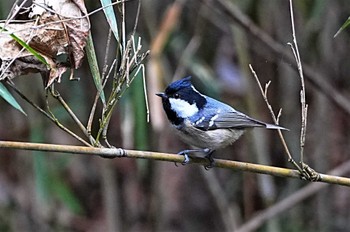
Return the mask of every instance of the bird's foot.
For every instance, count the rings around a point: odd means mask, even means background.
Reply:
[[[209,163],[208,165],[204,165],[204,167],[207,171],[208,170],[215,166],[215,161],[212,157],[212,155],[213,151],[209,149],[206,150],[208,151],[204,151],[208,154],[204,157],[207,159],[208,159]]]
[[[215,166],[215,162],[213,158],[212,157],[213,150],[209,149],[210,148],[207,148],[203,149],[198,149],[188,150],[184,150],[178,153],[178,155],[183,155],[184,157],[184,159],[181,164],[184,165],[189,164],[191,160],[190,153],[201,152],[206,153],[205,158],[209,160],[209,164],[204,166],[205,169],[208,170],[214,166]],[[176,162],[175,164],[177,166],[178,166]]]
[[[183,165],[187,165],[186,164],[190,163],[190,157],[188,153],[195,152],[194,150],[184,150],[180,152],[179,151],[178,155],[182,155],[184,156],[184,160],[180,163]],[[175,166],[178,166],[177,163],[178,162],[175,162]]]

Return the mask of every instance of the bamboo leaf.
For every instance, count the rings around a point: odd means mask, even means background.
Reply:
[[[103,9],[105,15],[108,23],[109,23],[111,29],[117,41],[121,41],[119,39],[118,26],[117,19],[114,12],[113,7],[114,6],[109,6],[107,5],[111,5],[112,4],[111,0],[100,0],[101,4],[104,8]],[[107,8],[104,6],[108,6]]]
[[[14,41],[15,40],[18,43],[28,51],[32,54],[40,61],[44,64],[48,66],[50,66],[49,65],[44,57],[39,54],[36,50],[31,47],[24,41],[15,35],[16,34],[11,33],[10,35]],[[0,28],[1,30],[8,31],[5,28],[1,27]]]
[[[86,49],[86,53],[88,60],[88,61],[92,75],[95,85],[98,91],[101,91],[100,98],[104,105],[106,101],[101,80],[101,77],[99,69],[95,51],[92,36],[90,32],[87,41]]]
[[[25,115],[27,115],[22,108],[18,103],[14,97],[12,95],[1,82],[0,84],[0,96],[12,106],[21,112]]]
[[[134,132],[134,136],[136,148],[141,150],[145,150],[149,149],[148,144],[149,144],[148,139],[148,134],[147,127],[148,129],[147,120],[147,115],[145,103],[145,100],[143,92],[143,87],[142,76],[141,71],[135,78],[130,87],[130,95],[129,95],[132,99],[133,107],[135,118],[135,128],[137,128]]]
[[[347,27],[350,25],[350,16],[341,27],[336,33],[334,36],[334,38],[340,34],[340,32],[341,32]]]

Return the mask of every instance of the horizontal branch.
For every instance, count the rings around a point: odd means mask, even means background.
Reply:
[[[120,148],[100,148],[79,146],[65,145],[21,142],[5,141],[0,141],[0,148],[16,149],[23,150],[31,150],[40,151],[55,152],[75,154],[96,155],[106,158],[114,158],[118,157],[137,158],[165,161],[182,163],[184,157],[181,155],[147,151],[127,150]],[[242,162],[218,159],[215,159],[215,167],[251,172],[289,178],[300,178],[299,171],[290,169]],[[348,186],[350,186],[350,178],[341,177],[324,174],[320,174],[319,182]],[[190,163],[208,164],[207,160],[202,158],[192,158]]]

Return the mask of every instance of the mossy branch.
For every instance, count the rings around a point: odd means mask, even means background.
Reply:
[[[106,158],[118,158],[116,157],[137,158],[173,162],[177,162],[179,163],[183,161],[183,156],[175,154],[163,153],[147,151],[128,150],[120,148],[100,148],[79,146],[51,144],[18,142],[8,141],[0,141],[0,148],[4,148],[22,150],[29,150],[75,154],[96,155]],[[288,178],[301,178],[298,170],[263,165],[227,160],[215,159],[215,167],[229,169],[239,171],[244,171],[269,175]],[[318,182],[348,186],[350,186],[350,178],[336,176],[324,174],[320,174],[320,178]],[[207,164],[207,160],[202,158],[193,158],[190,163],[203,164]]]

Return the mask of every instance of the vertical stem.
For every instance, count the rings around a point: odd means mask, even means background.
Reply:
[[[300,162],[302,166],[303,169],[304,165],[304,150],[306,133],[307,115],[307,109],[308,107],[306,103],[305,90],[305,85],[303,73],[303,70],[300,57],[298,46],[296,38],[294,19],[293,7],[292,0],[289,0],[290,5],[291,21],[293,40],[294,47],[292,46],[293,51],[296,61],[298,69],[301,82],[301,88],[302,88],[300,93],[301,109],[301,119],[302,119],[301,123],[300,144]]]
[[[281,111],[279,113],[277,117],[275,115],[273,111],[272,107],[269,102],[267,96],[267,92],[270,82],[266,84],[265,88],[265,92],[263,89],[260,82],[258,77],[255,71],[251,65],[252,64],[249,64],[249,68],[250,68],[253,75],[257,83],[264,100],[269,110],[275,124],[278,124],[278,122]],[[302,170],[298,164],[296,163],[291,154],[287,144],[285,140],[281,130],[278,130],[278,133],[283,146],[286,153],[288,157],[288,161],[294,165],[298,170],[301,173],[303,173]]]
[[[122,7],[122,39],[123,51],[121,52],[124,52],[126,48],[125,47],[125,42],[126,42],[125,40],[126,36],[125,38],[126,31],[126,27],[125,23],[126,25],[125,17],[126,19],[125,14],[125,3],[123,0]]]

